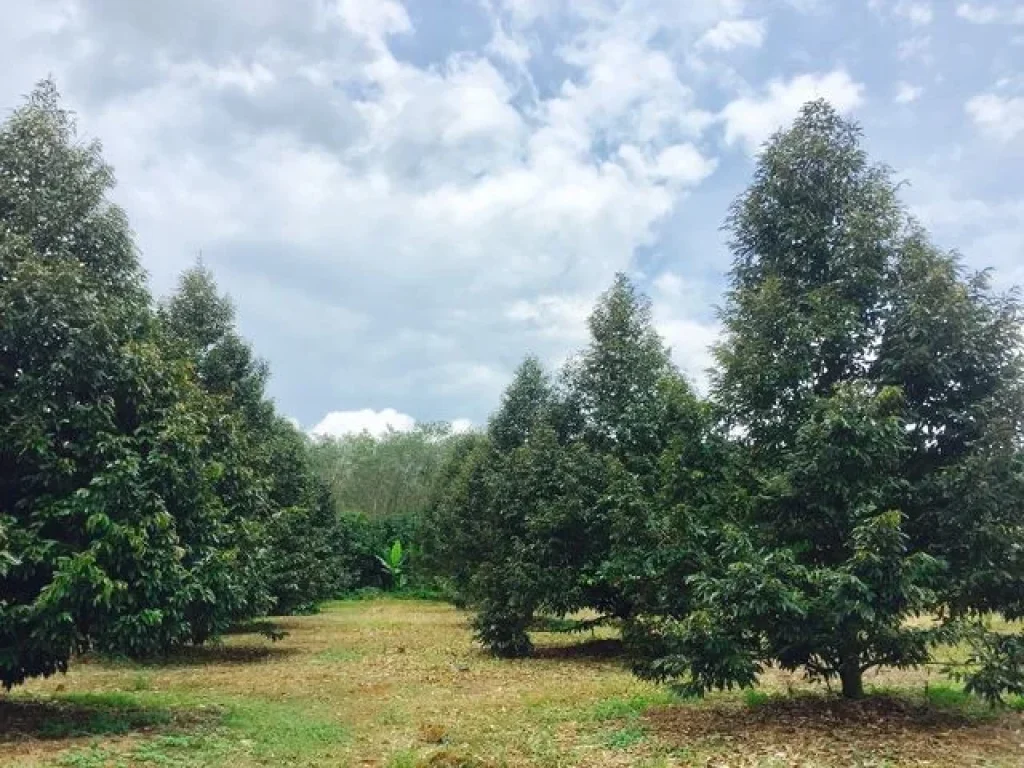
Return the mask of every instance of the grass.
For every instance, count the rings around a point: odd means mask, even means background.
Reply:
[[[635,680],[624,667],[613,627],[600,627],[582,634],[536,631],[537,658],[515,661],[490,659],[474,646],[463,615],[445,604],[380,597],[329,604],[322,613],[241,627],[216,647],[186,651],[155,665],[98,659],[79,660],[67,676],[33,682],[0,699],[0,766],[26,768],[41,766],[204,768],[208,766],[374,766],[378,768],[659,767],[698,765],[810,768],[971,765],[1007,768],[1024,764],[1024,714],[1010,710],[992,711],[932,672],[884,672],[867,679],[876,694],[864,702],[844,703],[794,676],[772,671],[758,690],[681,701],[664,688]],[[544,630],[565,630],[555,621]],[[1024,711],[1024,699],[1011,704]]]

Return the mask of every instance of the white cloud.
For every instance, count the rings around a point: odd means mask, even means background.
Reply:
[[[456,418],[451,423],[451,427],[454,434],[464,434],[473,430],[474,426],[473,422],[467,418]]]
[[[894,8],[895,13],[905,18],[914,26],[924,26],[929,24],[933,21],[934,15],[931,3],[919,1],[900,0]]]
[[[956,11],[957,16],[971,23],[980,25],[997,24],[1024,24],[1024,5],[1016,4],[1012,7],[1003,7],[993,4],[988,4],[965,2],[958,5]]]
[[[1016,196],[981,198],[962,188],[956,177],[948,172],[948,157],[939,171],[916,169],[910,171],[909,203],[913,214],[925,225],[940,244],[955,243],[972,269],[993,268],[992,279],[997,289],[1003,290],[1024,284],[1024,197]]]
[[[988,24],[996,22],[1001,15],[999,9],[995,6],[970,3],[962,3],[957,6],[956,15],[961,18],[976,24]]]
[[[826,74],[803,74],[786,81],[773,79],[762,94],[742,97],[733,101],[725,107],[720,116],[725,125],[725,139],[728,144],[742,143],[749,151],[754,152],[778,129],[794,118],[803,104],[814,99],[825,98],[839,111],[845,113],[857,108],[863,101],[864,86],[853,80],[845,70],[836,70]]]
[[[869,7],[876,13],[883,15],[891,13],[907,21],[914,26],[928,26],[934,19],[934,12],[931,2],[926,0],[879,0],[868,0]]]
[[[379,411],[368,409],[329,412],[309,431],[313,437],[343,437],[348,435],[369,434],[375,437],[380,437],[390,432],[409,432],[416,428],[417,421],[411,416],[391,408],[386,408]],[[451,431],[456,434],[463,434],[473,430],[474,424],[470,418],[454,418],[450,423]],[[299,424],[296,419],[287,419],[298,428]]]
[[[683,276],[667,270],[659,275],[652,281],[652,313],[656,329],[671,349],[673,361],[700,390],[705,390],[707,382],[707,370],[714,364],[710,347],[719,339],[721,329],[718,323],[701,319],[698,314],[707,303],[704,287],[689,283]]]
[[[914,85],[907,82],[902,82],[897,84],[896,93],[893,100],[898,104],[910,104],[918,100],[923,93],[923,88]]]
[[[802,103],[822,95],[846,112],[865,100],[864,86],[834,63],[868,43],[852,23],[848,48],[764,50],[754,65],[716,52],[764,47],[767,30],[793,18],[785,5],[822,12],[798,21],[824,40],[849,21],[847,2],[816,0],[758,3],[747,0],[482,0],[455,25],[434,4],[376,0],[295,0],[287,4],[241,0],[149,0],[145,13],[134,13],[136,3],[64,0],[59,4],[14,3],[0,38],[12,66],[0,69],[2,104],[10,108],[41,73],[54,72],[87,135],[100,137],[120,179],[114,196],[125,205],[158,294],[200,249],[238,303],[242,329],[272,365],[271,393],[307,426],[333,407],[390,404],[398,414],[469,415],[479,423],[525,352],[553,362],[580,344],[593,300],[615,271],[637,272],[648,254],[685,261],[697,250],[709,274],[725,267],[712,243],[723,211],[719,185],[697,201],[694,190],[722,165],[729,183],[747,172],[744,157],[718,154],[717,123],[727,143],[751,150],[794,117]],[[682,272],[656,280],[655,310],[684,370],[699,372],[706,361],[705,342],[715,334],[706,309],[719,287],[695,292]],[[926,7],[951,13],[953,4],[886,1],[890,23],[898,7],[911,23],[890,24],[913,36],[899,45],[898,56],[927,62],[940,39],[951,62],[961,57],[962,45],[943,29],[926,37]],[[926,86],[936,99],[969,97],[909,71],[907,89],[881,78],[870,83],[891,107]],[[1009,135],[1015,113],[978,100],[974,116],[985,130]],[[893,132],[895,157],[912,156],[930,137],[915,135],[905,153]],[[781,80],[744,82],[752,72],[785,71]],[[719,112],[722,91],[734,100]],[[695,221],[693,236],[677,223]],[[797,60],[808,74],[790,75]]]
[[[620,148],[618,153],[625,166],[634,174],[644,178],[675,183],[681,185],[696,185],[712,174],[717,166],[717,159],[704,156],[692,143],[670,145],[659,152],[652,158],[645,157],[644,153],[634,145],[625,145]]]
[[[543,295],[532,299],[520,299],[507,306],[505,313],[507,318],[530,329],[535,335],[563,340],[566,345],[575,345],[587,338],[587,319],[591,311],[596,295],[585,296]]]
[[[338,12],[349,29],[362,36],[373,45],[379,47],[384,46],[384,38],[391,34],[406,33],[412,31],[412,25],[404,6],[394,0],[341,0],[338,4]]]
[[[394,56],[392,35],[416,31],[399,3],[349,0],[310,24],[299,12],[322,4],[298,3],[296,22],[265,27],[240,4],[230,22],[252,24],[253,43],[233,38],[229,52],[169,47],[164,30],[154,27],[151,38],[121,40],[112,34],[111,50],[131,50],[139,63],[160,68],[150,83],[75,104],[87,133],[101,136],[121,183],[116,193],[128,210],[159,292],[201,247],[237,301],[243,327],[277,372],[271,384],[275,397],[308,424],[341,396],[345,403],[389,402],[420,415],[465,408],[475,417],[493,404],[511,369],[528,350],[555,361],[575,346],[592,298],[655,237],[656,227],[718,164],[702,139],[714,117],[700,108],[678,56],[650,40],[665,25],[693,42],[739,7],[681,9],[667,1],[657,14],[628,4],[606,18],[589,2],[571,6],[580,23],[558,43],[568,74],[539,94],[520,73],[534,39],[505,16],[506,39],[489,50],[455,52],[425,67]],[[83,36],[107,20],[84,11],[74,22]],[[94,62],[88,84],[110,80],[105,60]],[[278,36],[293,31],[319,36],[293,43]],[[536,2],[515,19],[546,11]]]
[[[728,51],[741,47],[759,47],[763,44],[765,36],[765,24],[763,20],[745,19],[727,19],[720,22],[702,36],[698,43],[699,46],[719,51]]]
[[[927,35],[919,35],[901,41],[897,47],[897,57],[902,61],[908,61],[917,60],[924,64],[930,64],[934,60],[931,51],[931,37]]]
[[[1004,97],[994,93],[984,93],[971,98],[966,105],[966,111],[980,130],[986,135],[1004,143],[1012,141],[1019,135],[1024,134],[1024,96],[1012,97]]]
[[[325,415],[322,420],[311,429],[310,433],[315,436],[338,437],[366,432],[374,436],[380,436],[390,431],[407,432],[415,428],[415,419],[411,416],[391,408],[386,408],[379,411],[368,409],[348,411],[334,411]]]

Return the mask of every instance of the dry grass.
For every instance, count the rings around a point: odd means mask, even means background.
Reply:
[[[910,692],[851,708],[818,698],[721,695],[700,703],[675,703],[663,689],[636,680],[622,666],[611,629],[580,637],[538,633],[538,658],[504,662],[486,657],[472,643],[463,615],[443,604],[393,600],[332,603],[321,615],[280,620],[287,637],[275,643],[257,634],[231,634],[221,647],[191,651],[157,666],[80,661],[66,677],[33,682],[0,702],[0,766],[232,766],[276,765],[483,768],[502,766],[811,766],[958,765],[1024,766],[1024,724],[1019,713],[989,714],[946,687],[925,706],[923,673],[890,674],[875,681]],[[800,687],[794,678],[774,673],[765,683],[769,691]]]

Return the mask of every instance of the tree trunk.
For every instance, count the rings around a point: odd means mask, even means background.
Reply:
[[[858,699],[864,696],[863,675],[857,656],[853,656],[842,661],[840,668],[840,676],[842,687],[842,694],[845,699]]]

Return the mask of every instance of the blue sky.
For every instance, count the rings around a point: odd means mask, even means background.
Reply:
[[[128,211],[155,294],[164,295],[199,252],[235,301],[242,330],[272,366],[271,394],[304,428],[335,432],[442,419],[482,424],[521,357],[534,352],[553,368],[585,340],[585,318],[594,299],[618,270],[630,273],[653,299],[656,319],[681,368],[700,384],[718,328],[714,315],[730,260],[720,227],[730,201],[745,187],[758,146],[808,99],[824,97],[862,123],[870,153],[907,182],[903,198],[943,247],[959,249],[970,267],[994,267],[997,286],[1024,283],[1024,3],[1013,0],[403,0],[0,0],[0,104],[9,110],[42,76],[54,75],[85,136],[100,138],[119,179],[115,198]]]

